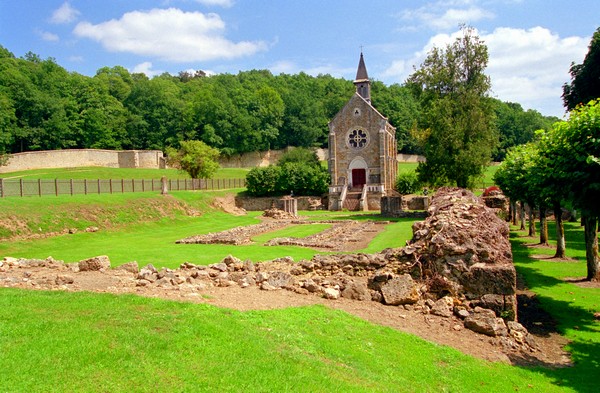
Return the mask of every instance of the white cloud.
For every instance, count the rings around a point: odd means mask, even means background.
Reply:
[[[262,41],[243,41],[236,43],[229,41],[224,36],[225,24],[218,14],[205,14],[198,12],[187,12],[174,8],[167,9],[155,9],[148,11],[135,11],[124,14],[119,21],[115,19],[94,25],[88,22],[81,22],[75,28],[74,32],[77,36],[91,39],[101,43],[108,51],[132,53],[145,56],[152,56],[164,60],[174,62],[183,62],[202,61],[218,59],[230,59],[249,55],[266,50],[268,45]]]
[[[562,85],[570,80],[568,70],[572,62],[581,63],[588,49],[589,37],[570,37],[562,38],[545,28],[535,27],[530,29],[498,28],[491,33],[481,37],[488,47],[489,55],[488,73],[492,79],[493,93],[501,100],[521,103],[525,108],[537,108],[542,102],[550,113],[541,113],[557,115],[563,112],[561,99]]]
[[[233,6],[233,0],[194,0],[198,3],[208,6],[219,6],[227,8]]]
[[[56,24],[64,24],[72,22],[76,20],[80,14],[80,12],[69,4],[69,2],[65,2],[57,9],[53,13],[50,19],[50,22]]]
[[[134,68],[130,71],[133,73],[142,73],[146,75],[146,76],[150,78],[154,76],[159,75],[164,73],[164,71],[158,70],[152,70],[153,65],[152,62],[147,61],[139,64],[133,67]]]
[[[330,64],[325,65],[317,66],[302,70],[306,73],[313,76],[324,75],[330,75],[337,78],[342,78],[348,75],[352,75],[353,78],[356,73],[356,67],[345,67],[347,68],[340,67]]]
[[[84,62],[84,60],[83,56],[75,55],[68,57],[69,62],[70,61],[76,63],[80,63]]]
[[[444,30],[455,29],[461,24],[467,24],[471,25],[484,19],[492,19],[496,16],[491,12],[471,4],[471,1],[464,1],[454,2],[440,1],[435,3],[429,3],[419,8],[411,10],[406,10],[400,14],[401,19],[437,30]],[[416,26],[404,26],[402,29],[414,30]]]
[[[285,73],[286,74],[293,74],[298,72],[298,68],[296,64],[291,61],[283,60],[277,62],[269,68],[272,73],[275,74]]]
[[[37,33],[44,41],[51,42],[58,42],[60,39],[60,37],[56,34],[49,32],[39,30],[41,31],[37,31]]]
[[[525,109],[535,109],[546,115],[561,116],[564,111],[561,99],[562,85],[570,80],[568,70],[572,62],[581,63],[587,53],[590,37],[569,37],[563,38],[542,27],[535,27],[526,30],[506,27],[501,27],[488,34],[480,34],[476,32],[488,47],[489,60],[486,72],[492,79],[492,95],[501,100],[520,103]],[[413,66],[419,67],[433,46],[442,48],[453,41],[462,33],[458,31],[451,34],[439,34],[432,37],[424,47],[409,59],[395,59],[384,73],[384,77],[390,77],[403,82],[413,71]]]

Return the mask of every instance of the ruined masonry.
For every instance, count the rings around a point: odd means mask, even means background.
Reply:
[[[85,285],[85,275],[100,272],[106,277],[113,275],[116,283],[106,291],[141,293],[153,288],[158,291],[177,291],[182,294],[200,293],[210,286],[226,287],[230,286],[255,287],[268,291],[286,289],[300,294],[321,296],[333,300],[342,297],[359,301],[376,301],[387,305],[452,319],[469,329],[496,338],[501,345],[517,350],[535,350],[535,343],[527,332],[516,320],[516,273],[513,265],[507,224],[471,192],[456,188],[442,188],[433,196],[426,220],[413,224],[413,238],[406,247],[388,249],[376,254],[348,254],[318,255],[311,259],[295,262],[289,257],[258,263],[243,261],[231,256],[217,263],[206,266],[184,263],[177,269],[157,269],[150,265],[141,268],[134,262],[111,269],[109,258],[102,256],[67,265],[49,258],[45,260],[31,260],[7,258],[0,262],[0,286],[74,290]],[[239,229],[241,238],[246,239],[255,228]],[[280,225],[277,221],[268,225]]]

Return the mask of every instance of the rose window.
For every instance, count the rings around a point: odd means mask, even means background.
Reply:
[[[362,130],[358,129],[355,129],[350,132],[348,136],[348,143],[350,147],[356,149],[360,149],[366,146],[368,142],[368,136],[366,132]]]

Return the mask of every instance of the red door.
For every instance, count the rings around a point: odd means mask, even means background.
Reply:
[[[352,186],[355,187],[362,187],[365,183],[366,185],[366,170],[364,169],[352,169]]]

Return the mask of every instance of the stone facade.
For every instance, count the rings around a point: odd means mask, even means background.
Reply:
[[[396,130],[381,113],[372,106],[370,100],[370,85],[362,54],[355,82],[356,92],[332,120],[329,124],[329,155],[328,166],[331,179],[329,197],[329,209],[334,210],[339,210],[345,207],[344,203],[348,192],[362,192],[360,207],[364,210],[378,210],[380,206],[380,200],[382,196],[392,193],[397,173],[397,150],[395,134]]]

